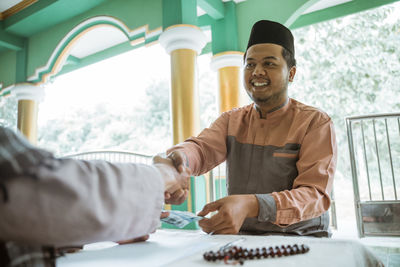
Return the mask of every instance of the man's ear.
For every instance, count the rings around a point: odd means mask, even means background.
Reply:
[[[293,80],[295,76],[296,72],[296,66],[293,66],[289,71],[289,82],[293,82]]]

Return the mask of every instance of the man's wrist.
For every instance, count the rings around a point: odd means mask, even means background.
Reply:
[[[258,217],[259,211],[259,204],[258,200],[256,196],[251,194],[252,195],[247,195],[248,211],[247,217]]]
[[[174,180],[172,179],[171,178],[168,170],[166,169],[169,167],[162,163],[156,163],[152,165],[157,169],[161,176],[162,180],[164,183],[164,191],[166,191],[174,185]]]

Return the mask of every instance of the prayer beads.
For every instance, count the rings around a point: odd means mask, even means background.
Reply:
[[[235,246],[225,249],[214,252],[214,251],[205,252],[202,257],[207,261],[211,261],[224,260],[225,264],[230,264],[234,265],[238,264],[243,265],[245,260],[258,258],[257,259],[273,257],[279,257],[306,253],[311,249],[305,244],[300,245],[294,244],[296,245],[290,245],[284,246],[284,245],[266,248],[266,247],[251,249],[240,247]]]

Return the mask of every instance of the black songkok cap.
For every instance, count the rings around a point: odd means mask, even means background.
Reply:
[[[246,51],[251,46],[257,44],[267,43],[271,43],[280,45],[285,48],[293,54],[293,56],[295,55],[294,44],[294,39],[292,34],[290,30],[283,25],[279,23],[273,21],[265,20],[260,20],[253,25],[249,39]]]

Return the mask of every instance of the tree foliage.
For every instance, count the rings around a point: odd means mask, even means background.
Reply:
[[[294,30],[297,64],[297,72],[293,86],[289,88],[289,94],[300,101],[322,109],[330,115],[334,122],[336,130],[338,145],[338,176],[351,178],[345,121],[348,116],[395,112],[400,112],[400,34],[399,30],[400,18],[394,14],[400,10],[392,6],[386,6],[376,9]]]
[[[13,97],[5,97],[1,98],[0,96],[0,125],[14,129],[16,129],[17,123],[17,100]]]

